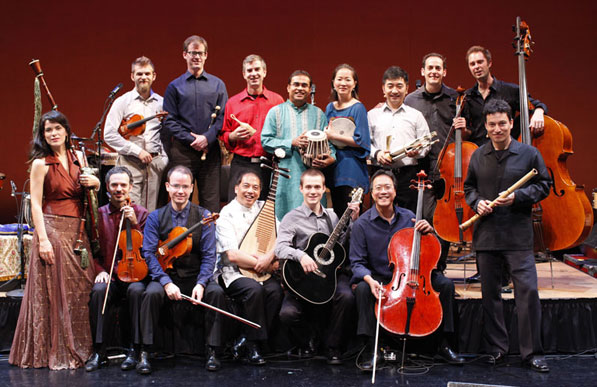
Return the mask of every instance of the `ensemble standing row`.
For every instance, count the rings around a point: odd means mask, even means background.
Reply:
[[[233,346],[235,356],[245,356],[253,364],[264,364],[260,351],[277,323],[285,326],[304,356],[324,347],[329,364],[340,364],[346,334],[356,308],[357,332],[369,346],[362,368],[372,369],[374,315],[373,306],[381,284],[391,278],[387,256],[388,241],[397,230],[411,226],[430,234],[435,197],[426,200],[424,220],[413,225],[416,196],[407,188],[419,169],[433,171],[442,145],[408,153],[406,158],[393,162],[389,153],[434,130],[443,144],[452,124],[480,146],[472,158],[465,187],[469,205],[486,218],[476,225],[473,244],[477,252],[482,280],[484,319],[489,353],[500,362],[508,350],[499,291],[501,267],[506,262],[515,284],[522,360],[536,371],[547,371],[540,340],[540,310],[532,248],[530,206],[548,195],[549,179],[539,152],[514,140],[513,113],[519,108],[518,86],[497,80],[491,73],[491,53],[478,45],[470,48],[465,58],[477,85],[466,91],[467,101],[461,118],[454,119],[456,92],[445,85],[446,59],[437,52],[424,56],[421,71],[426,83],[408,96],[409,75],[396,65],[387,69],[381,80],[386,102],[368,112],[358,98],[359,82],[355,69],[345,64],[336,67],[331,82],[332,96],[325,113],[309,102],[312,79],[304,69],[291,73],[287,84],[288,101],[265,88],[266,64],[262,57],[251,55],[244,60],[242,70],[248,88],[229,99],[223,81],[203,69],[208,56],[206,40],[194,35],[184,41],[183,54],[188,70],[168,85],[163,99],[150,89],[156,73],[150,60],[142,56],[133,62],[131,76],[136,87],[116,100],[106,120],[105,142],[119,153],[117,165],[105,178],[111,202],[100,209],[102,256],[88,263],[71,251],[78,235],[82,188],[99,189],[99,179],[80,173],[76,152],[72,151],[68,121],[60,112],[47,112],[42,118],[33,142],[31,158],[32,215],[36,228],[28,281],[9,362],[24,367],[76,368],[85,364],[90,372],[106,362],[101,308],[108,281],[112,281],[109,298],[127,295],[131,328],[131,347],[121,368],[151,373],[149,358],[160,309],[167,299],[180,302],[183,295],[226,309],[226,294],[241,305],[241,314],[263,325],[259,330],[246,330]],[[315,232],[330,234],[346,208],[352,209],[352,221],[343,239],[349,251],[350,269],[341,271],[333,299],[320,309],[283,290],[274,276],[262,283],[241,275],[239,267],[268,272],[275,257],[298,261],[306,273],[317,270],[314,259],[304,252],[309,236]],[[279,165],[291,170],[291,178],[279,180],[276,197],[276,215],[280,223],[275,249],[257,257],[239,251],[239,243],[262,206],[271,175],[260,167],[261,159],[277,149],[286,151]],[[164,270],[156,256],[157,247],[175,226],[191,226],[220,208],[219,184],[221,157],[218,138],[233,155],[228,203],[222,210],[216,227],[204,225],[192,234],[193,250],[178,259],[172,269]],[[108,276],[121,216],[144,233],[143,253],[151,275],[144,281],[126,284]],[[444,316],[438,356],[459,365],[465,361],[451,350],[454,284],[443,275],[446,254],[432,275],[432,285],[440,294]],[[219,314],[205,310],[207,370],[219,370],[223,333]],[[322,130],[334,145],[308,168],[300,157],[309,141],[305,131]],[[150,120],[144,133],[126,140],[118,132],[121,121],[134,113],[149,117],[163,110],[169,113],[162,124],[157,118]],[[487,203],[532,168],[539,169],[539,176],[491,209]],[[369,189],[375,205],[359,217],[358,206],[346,204],[353,187]],[[353,121],[353,135],[337,134],[327,124],[340,117]],[[532,130],[541,133],[545,105],[533,99]],[[171,202],[156,209],[161,180]],[[333,210],[323,206],[326,183],[331,192]],[[189,201],[195,182],[201,207]],[[366,159],[370,158],[376,171],[370,179]],[[314,315],[322,319],[320,326],[308,326]],[[183,324],[187,316],[176,315],[173,324]],[[126,205],[129,195],[135,205]]]

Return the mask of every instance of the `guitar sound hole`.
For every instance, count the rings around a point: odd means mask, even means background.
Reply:
[[[315,247],[314,252],[315,260],[321,265],[327,265],[331,264],[334,260],[334,252],[327,249],[326,249],[324,244],[320,244]]]

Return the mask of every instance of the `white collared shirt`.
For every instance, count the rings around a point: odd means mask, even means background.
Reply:
[[[162,111],[163,103],[163,98],[153,91],[148,99],[144,100],[134,88],[115,100],[106,118],[104,129],[104,139],[107,145],[108,145],[121,155],[132,156],[138,157],[141,150],[145,150],[150,153],[160,153],[165,156],[160,137],[161,122],[157,117],[146,122],[146,128],[143,134],[139,136],[131,136],[129,140],[125,139],[119,134],[118,129],[123,119],[128,119],[134,114],[138,114],[146,118],[154,115]]]
[[[376,164],[376,152],[389,150],[391,152],[395,151],[414,141],[416,139],[430,133],[428,125],[422,113],[419,111],[403,103],[394,113],[386,103],[381,107],[372,109],[368,113],[368,118],[371,141],[371,158]],[[422,158],[428,153],[429,147],[419,152],[419,155],[415,158],[406,157],[393,163],[391,168],[398,168],[411,165],[417,165],[417,159]],[[390,148],[386,150],[386,140],[387,136],[391,136]]]
[[[234,280],[243,277],[235,265],[225,266],[221,264],[221,254],[229,250],[234,250],[238,249],[241,241],[256,217],[259,213],[264,204],[264,201],[256,201],[252,207],[248,208],[239,203],[235,198],[230,203],[223,207],[219,215],[220,215],[216,223],[217,266],[222,268],[222,278],[227,288]]]

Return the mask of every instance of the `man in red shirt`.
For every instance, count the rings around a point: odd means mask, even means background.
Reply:
[[[284,102],[283,98],[277,93],[267,90],[263,84],[267,73],[266,62],[258,55],[249,55],[243,61],[243,77],[246,81],[247,85],[246,89],[230,98],[226,104],[224,114],[224,121],[221,138],[227,149],[233,153],[234,157],[231,163],[228,194],[228,201],[235,199],[234,184],[240,171],[246,169],[251,170],[260,176],[263,183],[260,199],[266,200],[271,175],[270,170],[260,168],[260,157],[266,155],[261,144],[261,132],[265,118],[270,108]],[[231,115],[240,121],[249,125],[240,125]]]

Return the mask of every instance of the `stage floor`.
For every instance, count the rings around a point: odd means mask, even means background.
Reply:
[[[593,299],[597,298],[597,279],[560,261],[552,261],[553,269],[553,290],[550,272],[550,262],[544,262],[536,264],[538,278],[540,300]],[[481,299],[481,287],[480,283],[468,284],[463,284],[463,278],[473,275],[477,271],[474,262],[466,262],[466,274],[464,263],[449,263],[445,274],[450,278],[454,280],[456,291],[461,300],[470,299]],[[502,293],[503,299],[513,299],[513,293]]]
[[[86,373],[83,369],[59,371],[50,371],[46,369],[20,369],[7,363],[4,355],[0,359],[0,379],[3,385],[42,387],[67,385],[71,387],[86,386],[204,386],[233,387],[306,386],[329,387],[371,386],[371,374],[362,372],[356,368],[353,357],[340,366],[328,366],[323,359],[303,361],[289,361],[282,358],[272,359],[263,367],[255,367],[232,361],[224,361],[222,370],[209,374],[203,367],[205,360],[188,356],[152,361],[154,372],[147,376],[138,375],[134,371],[122,372],[117,362],[92,373]],[[408,371],[416,374],[405,375],[398,373],[398,363],[387,364],[377,371],[375,386],[447,386],[450,381],[452,386],[554,386],[593,386],[597,372],[597,360],[592,356],[570,357],[548,357],[551,373],[541,374],[520,367],[518,357],[508,358],[509,364],[496,367],[484,364],[480,361],[469,357],[470,363],[463,366],[452,366],[416,358],[417,368]],[[412,359],[408,365],[415,365]]]

